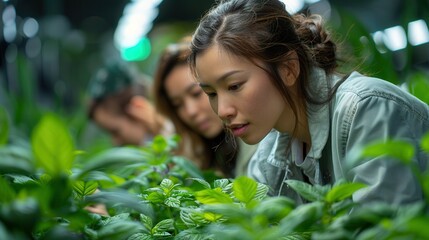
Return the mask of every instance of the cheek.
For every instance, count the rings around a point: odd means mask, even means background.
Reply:
[[[217,100],[213,98],[214,99],[210,99],[208,104],[209,104],[211,108],[217,116],[218,110],[218,104]]]

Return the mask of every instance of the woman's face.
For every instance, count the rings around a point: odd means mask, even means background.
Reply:
[[[187,64],[175,66],[166,78],[165,82],[165,86],[167,94],[174,107],[176,112],[182,121],[195,131],[206,138],[213,138],[220,134],[223,129],[222,121],[220,119],[212,109],[207,96],[202,90],[192,76],[189,68]]]
[[[223,121],[232,131],[234,135],[243,139],[243,141],[249,144],[255,144],[259,142],[274,128],[282,132],[292,132],[294,128],[295,122],[293,112],[280,93],[273,84],[268,74],[262,69],[246,59],[222,52],[215,44],[196,58],[196,68],[198,79],[203,90],[209,97],[210,103],[213,109]]]
[[[142,144],[149,133],[142,123],[135,119],[125,114],[121,114],[110,111],[107,107],[99,106],[94,112],[94,122],[109,133],[111,137],[113,144],[118,146],[129,145],[133,145],[138,146]]]

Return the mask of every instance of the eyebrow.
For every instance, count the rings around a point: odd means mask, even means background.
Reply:
[[[222,82],[220,81],[225,81],[225,79],[226,79],[230,76],[237,73],[242,72],[243,71],[237,70],[233,70],[235,71],[231,71],[224,74],[215,81],[217,83]],[[211,86],[208,84],[203,83],[199,83],[199,84],[201,88],[206,88]]]

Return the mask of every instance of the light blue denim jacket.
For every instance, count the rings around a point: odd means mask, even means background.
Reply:
[[[346,163],[346,159],[351,157],[352,153],[376,140],[385,139],[393,139],[407,141],[416,147],[416,154],[414,160],[422,170],[427,168],[428,156],[419,147],[422,136],[429,131],[429,109],[428,105],[396,86],[386,81],[369,77],[353,72],[340,86],[333,98],[329,103],[322,105],[308,104],[308,121],[312,144],[308,153],[303,162],[298,164],[292,150],[285,154],[290,138],[287,133],[283,133],[273,130],[261,141],[257,150],[250,161],[247,175],[260,182],[270,186],[270,195],[285,195],[296,200],[298,204],[304,202],[284,181],[288,179],[304,180],[304,175],[313,184],[333,184],[336,180],[344,179],[348,181],[365,183],[369,187],[357,191],[353,196],[353,200],[359,202],[366,202],[380,200],[394,204],[409,203],[423,198],[422,190],[409,168],[396,161],[384,156],[376,159],[366,159],[357,166],[349,167]],[[329,86],[340,80],[339,77],[327,78],[323,70],[316,69],[311,74],[310,85],[311,91],[322,99],[326,98]]]

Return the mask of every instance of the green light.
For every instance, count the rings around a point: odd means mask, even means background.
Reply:
[[[150,41],[148,38],[144,37],[134,46],[127,48],[125,48],[121,49],[121,55],[124,60],[129,61],[140,61],[145,59],[150,55],[151,51],[151,46]]]

